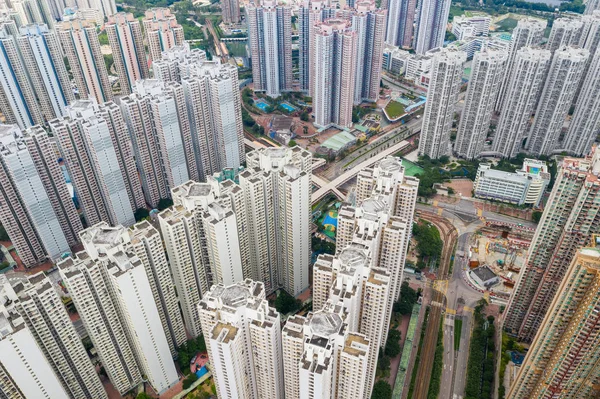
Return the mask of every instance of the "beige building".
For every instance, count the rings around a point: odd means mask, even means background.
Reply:
[[[168,8],[152,8],[145,11],[145,17],[142,21],[147,42],[151,61],[155,61],[161,59],[161,53],[175,46],[184,44],[184,32],[182,26],[178,24],[176,18]]]
[[[80,99],[94,98],[99,103],[112,101],[113,97],[112,88],[109,81],[108,74],[101,51],[97,33],[97,27],[95,23],[91,21],[75,19],[57,24],[56,28],[63,50],[64,54],[67,58]]]
[[[600,388],[597,383],[600,378],[600,367],[597,360],[600,356],[600,336],[597,326],[600,321],[596,310],[600,305],[600,251],[597,246],[598,240],[594,237],[591,247],[584,247],[578,249],[548,309],[517,376],[508,393],[508,399],[577,398],[591,398],[600,396]]]
[[[150,77],[143,40],[142,30],[139,20],[135,19],[131,13],[126,13],[120,12],[109,17],[105,27],[107,33],[113,56],[114,63],[120,83],[121,94],[129,94],[137,81]]]
[[[283,362],[281,346],[281,326],[280,315],[268,304],[263,283],[246,280],[227,286],[220,284],[213,286],[204,296],[198,307],[199,314],[219,397],[244,398],[284,398]]]
[[[200,49],[190,49],[189,43],[185,42],[181,45],[175,46],[162,52],[162,58],[153,61],[152,67],[154,78],[166,82],[170,81],[180,83],[182,78],[186,78],[191,75],[196,66],[200,65],[207,61],[205,52]]]

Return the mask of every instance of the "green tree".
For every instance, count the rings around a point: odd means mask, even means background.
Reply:
[[[532,221],[536,223],[540,223],[539,222],[541,218],[543,213],[540,211],[534,211],[532,214]]]
[[[385,354],[380,353],[380,355],[378,361],[377,368],[382,371],[386,371],[390,369],[390,366],[391,362],[389,357],[385,356]]]
[[[3,225],[0,224],[0,241],[9,241],[10,239]]]
[[[417,303],[418,297],[419,296],[418,292],[413,289],[409,286],[408,282],[402,282],[401,288],[400,299],[394,303],[393,307],[393,311],[402,315],[411,314],[413,305]]]
[[[102,31],[102,32],[98,34],[98,38],[100,43],[100,45],[109,45],[109,41],[108,39],[107,32],[106,31]]]
[[[289,147],[293,147],[297,145],[297,142],[296,141],[292,139],[288,144]]]
[[[391,399],[392,397],[392,387],[387,382],[383,380],[379,380],[374,384],[371,399]]]
[[[284,290],[280,290],[275,301],[275,307],[278,312],[282,314],[287,314],[296,310],[300,308],[301,304],[301,300],[298,300]]]
[[[164,198],[160,199],[157,205],[157,209],[160,211],[161,211],[173,205],[173,203],[172,199],[168,198]]]
[[[304,111],[303,111],[300,116],[300,119],[303,121],[307,121],[309,120],[309,116],[308,112]]]
[[[151,396],[144,392],[140,392],[136,397],[136,399],[154,399]]]
[[[144,208],[138,208],[134,213],[134,215],[136,222],[142,221],[143,220],[149,217],[149,213],[148,209]]]
[[[185,390],[189,388],[192,384],[198,380],[198,378],[195,373],[192,373],[188,375],[183,382],[183,389]]]
[[[389,331],[384,351],[385,355],[391,358],[395,358],[400,354],[401,350],[400,346],[399,341],[401,337],[401,333],[395,329]]]

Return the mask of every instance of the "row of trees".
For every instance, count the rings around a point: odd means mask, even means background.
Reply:
[[[487,305],[486,299],[481,299],[475,308],[474,315],[474,327],[471,340],[467,370],[467,378],[465,392],[465,399],[486,399],[492,397],[492,392],[494,376],[495,343],[494,340],[495,334],[494,317],[489,315],[486,319],[484,312]]]

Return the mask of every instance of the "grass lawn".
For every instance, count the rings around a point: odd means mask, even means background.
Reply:
[[[394,119],[404,114],[405,112],[404,105],[396,101],[391,100],[388,104],[385,109],[388,115],[391,119]]]
[[[462,320],[460,319],[455,319],[454,322],[454,347],[455,351],[458,351],[460,347],[460,343],[462,328]]]
[[[498,23],[497,22],[498,30],[499,31],[501,31],[512,32],[517,25],[518,20],[511,18],[506,18]]]

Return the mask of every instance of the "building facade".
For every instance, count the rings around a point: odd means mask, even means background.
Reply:
[[[177,23],[175,15],[172,15],[170,9],[166,8],[152,8],[145,11],[145,17],[142,22],[150,56],[150,61],[161,60],[162,52],[174,47],[184,44],[184,34],[183,27]]]
[[[419,154],[435,159],[450,153],[450,131],[454,117],[455,107],[462,82],[463,65],[466,60],[465,52],[440,49],[434,53],[427,101],[423,117],[423,122],[419,144]]]
[[[445,0],[423,0],[419,7],[419,14],[417,20],[417,28],[414,40],[414,47],[417,54],[423,54],[430,50],[442,47],[444,41],[447,23],[450,9],[451,1]]]

